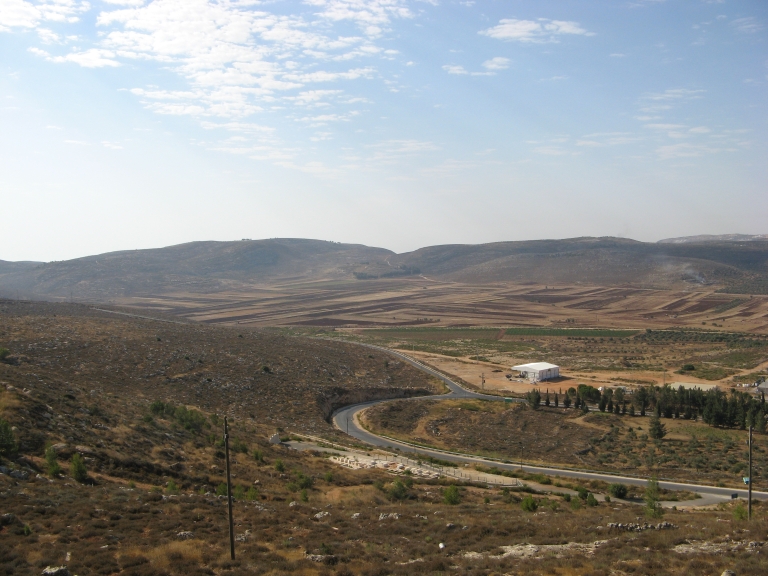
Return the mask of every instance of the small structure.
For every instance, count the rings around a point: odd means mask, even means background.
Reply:
[[[720,387],[716,384],[699,383],[683,382],[674,382],[669,385],[674,391],[681,387],[686,390],[691,390],[698,389],[702,391],[706,392],[713,389],[717,389]]]
[[[514,366],[511,369],[520,372],[520,376],[534,382],[555,378],[559,377],[559,366],[545,362],[534,362],[536,363],[531,363]]]
[[[279,434],[275,432],[275,434],[271,436],[269,440],[270,444],[281,444],[281,439]]]

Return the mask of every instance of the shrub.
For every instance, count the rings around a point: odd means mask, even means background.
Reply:
[[[254,460],[255,460],[260,463],[264,463],[264,456],[262,451],[258,450],[254,450],[253,455]]]
[[[75,453],[72,457],[71,462],[71,474],[75,481],[82,483],[86,481],[88,477],[87,469],[85,463],[83,459],[79,453]]]
[[[588,499],[587,498],[589,493],[587,489],[581,486],[577,486],[576,489],[577,490],[579,499],[584,500]]]
[[[285,466],[282,460],[280,459],[279,459],[275,461],[275,470],[280,473],[286,472],[285,471]]]
[[[608,490],[610,495],[616,498],[623,499],[627,497],[628,489],[626,485],[619,483],[614,483],[609,486]]]
[[[236,485],[233,491],[233,497],[238,500],[242,500],[245,499],[246,492],[243,486],[239,484],[237,485]]]
[[[324,479],[327,483],[331,483],[333,480],[333,473],[329,471],[330,472],[325,473],[324,478]]]
[[[258,492],[255,487],[251,486],[248,490],[245,495],[245,499],[249,501],[253,501],[258,499]]]
[[[223,482],[217,486],[216,493],[217,496],[227,496],[228,491],[227,488],[227,484]]]
[[[571,495],[567,493],[563,494],[563,496],[564,502],[570,502],[571,500]]]
[[[4,419],[0,417],[0,456],[11,458],[17,453],[18,447],[11,425]]]
[[[308,502],[309,498],[308,497],[308,492],[305,488],[304,490],[302,490],[300,494],[300,498],[302,501],[303,502]]]
[[[10,352],[7,348],[0,347],[0,361],[4,360],[9,356]]]
[[[179,486],[176,484],[174,480],[169,480],[166,486],[166,492],[170,494],[178,494],[180,490],[179,491]]]
[[[388,497],[393,500],[405,500],[408,496],[408,490],[406,486],[400,480],[396,480],[392,485],[387,492]]]
[[[530,495],[526,495],[523,499],[521,503],[521,507],[524,511],[531,512],[535,512],[538,507],[538,504],[534,498]]]
[[[461,496],[458,487],[455,485],[449,485],[443,492],[443,498],[445,503],[451,505],[455,505],[459,504],[461,500]]]
[[[747,508],[742,504],[744,503],[740,503],[733,509],[733,516],[734,520],[740,521],[747,520],[748,516],[748,512]]]
[[[597,500],[592,493],[589,493],[587,498],[586,501],[587,506],[593,507],[598,505],[598,501]]]

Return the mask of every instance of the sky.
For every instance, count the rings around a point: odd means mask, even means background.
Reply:
[[[763,0],[475,0],[0,0],[0,260],[53,261],[118,250],[158,247],[192,241],[298,237],[367,244],[403,252],[430,245],[587,236],[618,236],[647,241],[697,234],[768,233],[768,3]]]

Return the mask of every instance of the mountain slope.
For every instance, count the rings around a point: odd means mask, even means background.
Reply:
[[[726,290],[744,293],[766,293],[768,289],[768,241],[681,243],[645,243],[628,239],[583,237],[574,239],[503,242],[475,245],[446,245],[429,247],[398,255],[386,249],[313,240],[279,239],[232,242],[196,242],[158,249],[116,252],[48,264],[22,263],[4,263],[0,268],[0,295],[45,298],[65,298],[73,295],[79,299],[102,301],[128,296],[146,296],[172,292],[209,293],[283,282],[366,279],[424,275],[430,278],[477,284],[497,282],[576,283],[666,288],[687,284],[716,285]]]
[[[345,277],[350,275],[352,267],[372,258],[383,258],[395,254],[390,251],[358,245],[299,239],[272,239],[265,240],[230,242],[195,242],[157,249],[115,252],[60,262],[41,264],[30,269],[0,273],[0,295],[19,291],[23,294],[47,297],[66,297],[76,291],[78,298],[101,299],[179,290],[199,292],[214,292],[244,283],[260,283],[282,279],[311,279]]]

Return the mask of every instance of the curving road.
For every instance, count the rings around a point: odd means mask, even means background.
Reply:
[[[345,407],[336,411],[332,417],[337,428],[358,440],[374,446],[420,454],[459,464],[480,464],[506,470],[520,470],[522,465],[509,462],[502,462],[464,454],[423,447],[373,434],[360,426],[357,417],[362,410],[379,403],[392,400],[377,400]],[[399,352],[370,344],[356,343],[356,344],[381,351],[398,358],[427,373],[440,379],[450,389],[450,393],[424,397],[419,397],[414,399],[446,400],[451,399],[481,399],[495,401],[504,401],[523,402],[523,399],[514,398],[506,399],[501,397],[476,393],[464,388],[441,373]],[[569,478],[602,480],[609,483],[620,482],[627,484],[645,486],[648,479],[604,473],[547,467],[523,465],[521,470],[531,473],[541,473]],[[748,490],[666,481],[658,481],[661,488],[672,490],[685,490],[705,495],[726,498],[730,498],[735,494],[742,498],[748,498]],[[753,499],[768,500],[768,492],[752,491]]]

